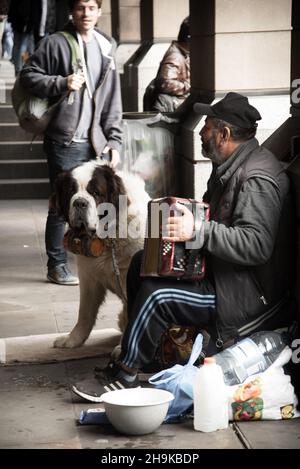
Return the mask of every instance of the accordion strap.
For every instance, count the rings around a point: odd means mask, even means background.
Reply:
[[[200,232],[202,221],[200,213],[200,210],[197,210],[197,204],[193,204],[194,227],[195,233],[195,242],[199,241],[199,248],[190,249],[189,253],[188,262],[184,275],[181,277],[184,279],[189,280],[194,276],[196,263],[200,248],[200,240],[197,239],[200,237]]]
[[[195,268],[196,261],[199,250],[197,249],[191,249],[190,252],[188,260],[188,263],[186,267],[186,270],[183,276],[182,275],[182,279],[190,280],[193,276]]]

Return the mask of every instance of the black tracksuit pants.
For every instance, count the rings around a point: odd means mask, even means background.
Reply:
[[[153,360],[163,332],[167,330],[169,324],[176,324],[184,326],[196,326],[200,328],[213,324],[215,317],[215,293],[212,285],[205,279],[199,282],[157,278],[140,278],[140,271],[142,250],[133,257],[127,276],[128,320],[128,324],[122,340],[122,350],[120,358],[121,363],[131,368],[140,368],[149,363]]]

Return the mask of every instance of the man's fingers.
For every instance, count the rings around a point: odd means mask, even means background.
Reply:
[[[68,77],[68,81],[67,86],[68,84],[68,89],[73,91],[77,91],[81,88],[85,81],[84,75],[82,74],[73,74]]]
[[[109,162],[109,165],[113,168],[114,168],[119,164],[120,160],[120,156],[119,152],[115,149],[112,149],[110,147],[106,146],[103,151],[102,153],[105,154],[109,152],[111,150],[111,158]]]
[[[181,238],[177,236],[163,236],[162,238],[164,241],[177,242],[181,241]]]
[[[167,224],[162,230],[162,237],[174,237],[174,236],[178,237],[180,236],[182,231],[182,227],[177,225],[169,224]]]
[[[183,215],[191,211],[183,204],[181,204],[177,202],[178,203],[175,203],[174,207],[179,214]]]
[[[120,155],[118,151],[114,149],[112,151],[111,166],[114,168],[119,164],[120,160]]]

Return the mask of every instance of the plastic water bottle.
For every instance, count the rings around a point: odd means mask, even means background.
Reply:
[[[217,364],[221,366],[224,377],[224,381],[228,386],[243,383],[248,376],[265,371],[278,357],[287,344],[287,341],[283,335],[277,332],[271,331],[266,332],[259,332],[252,335],[248,338],[244,339],[213,357]]]
[[[225,382],[224,384],[223,373],[221,367],[214,363],[202,365],[197,372],[196,375],[193,387],[194,401],[194,429],[203,432],[211,432],[220,429],[228,428],[228,401]]]

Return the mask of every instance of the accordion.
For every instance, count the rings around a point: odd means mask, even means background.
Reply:
[[[209,219],[209,207],[207,204],[198,202],[193,199],[186,199],[174,197],[165,197],[167,198],[154,199],[148,203],[148,223],[141,268],[141,277],[168,277],[179,278],[187,280],[198,280],[204,277],[205,271],[205,261],[202,247],[203,243],[197,241],[197,234],[200,235],[200,230],[197,230],[197,226],[203,221]],[[174,215],[174,209],[171,207],[176,203],[184,204],[193,214],[195,221],[196,240],[188,243],[184,242],[170,242],[162,239],[162,226],[168,216]],[[189,247],[193,244],[192,248]],[[165,220],[163,218],[165,214]]]

